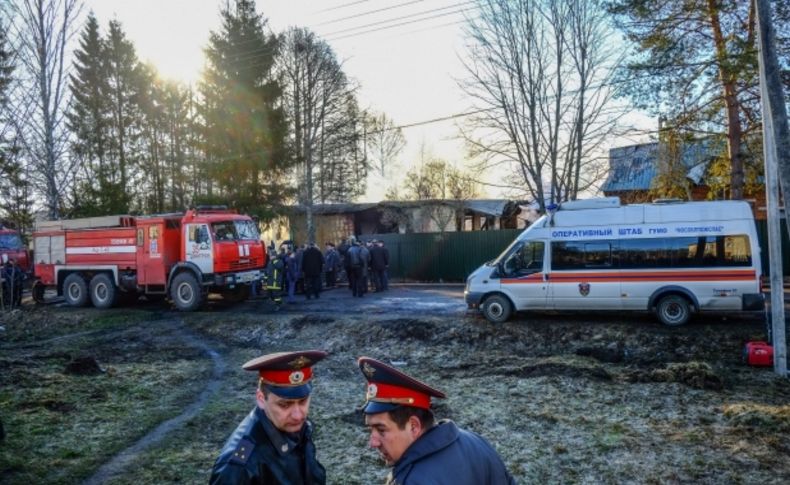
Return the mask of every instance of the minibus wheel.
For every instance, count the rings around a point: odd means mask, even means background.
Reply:
[[[482,311],[485,317],[492,323],[502,323],[508,320],[512,313],[512,306],[509,300],[505,296],[498,294],[494,294],[485,299],[482,305]]]
[[[678,326],[686,324],[689,320],[691,316],[691,308],[687,299],[678,295],[668,295],[661,298],[656,305],[656,313],[658,318],[664,325],[671,326]]]

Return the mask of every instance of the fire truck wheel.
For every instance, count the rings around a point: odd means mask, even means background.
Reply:
[[[32,298],[36,304],[41,304],[45,302],[44,298],[46,287],[44,284],[39,281],[35,281],[32,286],[31,291]]]
[[[485,299],[482,305],[482,311],[485,317],[492,323],[502,323],[508,320],[512,313],[512,306],[508,298],[503,295],[498,294],[494,294]]]
[[[202,304],[202,295],[201,288],[197,280],[193,274],[189,272],[184,272],[177,275],[174,279],[171,288],[171,299],[179,311],[194,311]]]
[[[88,290],[86,282],[80,274],[76,273],[73,273],[66,277],[63,286],[63,293],[65,300],[70,306],[79,307],[85,306],[88,302]]]
[[[92,278],[90,284],[90,297],[93,304],[96,308],[103,309],[110,308],[115,304],[117,292],[115,285],[110,276],[104,273],[99,273]]]
[[[688,322],[691,316],[691,308],[688,301],[684,297],[677,295],[669,295],[660,299],[656,306],[656,311],[658,319],[665,325],[670,326],[681,326]]]

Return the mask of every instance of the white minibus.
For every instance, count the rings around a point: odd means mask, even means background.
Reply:
[[[621,205],[618,197],[601,198],[566,202],[540,218],[522,232],[500,256],[476,269],[466,280],[465,299],[470,309],[479,309],[491,322],[505,322],[514,311],[535,310],[564,310],[653,311],[662,323],[671,326],[684,325],[695,312],[763,310],[764,298],[761,292],[761,268],[760,251],[754,219],[750,206],[745,201],[712,201],[696,202],[658,201],[654,203]]]

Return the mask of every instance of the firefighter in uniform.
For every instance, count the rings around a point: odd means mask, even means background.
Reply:
[[[313,365],[327,356],[326,352],[314,350],[270,354],[248,361],[242,368],[259,372],[259,383],[256,395],[257,405],[235,430],[226,443],[213,468],[209,484],[257,484],[261,485],[290,484],[323,485],[326,481],[324,468],[317,460],[315,447],[312,440],[313,426],[307,418],[312,388]]]
[[[413,378],[382,362],[366,357],[358,359],[358,364],[368,382],[365,405],[363,409],[366,425],[370,431],[369,445],[378,450],[386,465],[393,467],[386,485],[414,485],[418,484],[451,485],[511,485],[516,484],[498,454],[486,440],[477,434],[460,428],[449,420],[436,421],[431,410],[431,397],[444,398],[445,394]]]
[[[267,295],[274,303],[278,305],[282,303],[282,294],[285,262],[284,261],[284,251],[281,247],[281,253],[274,253],[273,244],[270,253],[271,255],[264,271],[265,275],[264,282],[264,289],[267,293]]]

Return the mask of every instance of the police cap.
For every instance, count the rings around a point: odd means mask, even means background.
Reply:
[[[359,357],[358,364],[367,381],[366,403],[363,409],[364,414],[375,414],[390,411],[400,406],[407,406],[425,409],[430,409],[431,397],[440,398],[447,397],[444,393],[418,380],[411,377],[387,364],[369,357]]]
[[[243,365],[243,370],[258,371],[261,384],[268,390],[280,397],[288,399],[301,399],[309,395],[312,390],[312,383],[313,375],[312,366],[327,356],[326,352],[319,350],[308,350],[304,351],[282,352],[269,354],[250,360]]]

